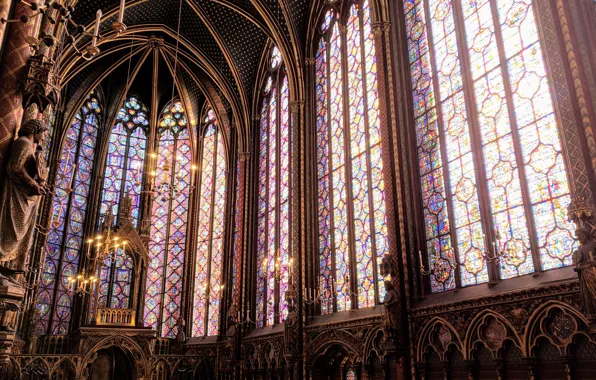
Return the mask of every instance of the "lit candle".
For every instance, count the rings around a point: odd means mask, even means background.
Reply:
[[[123,23],[124,14],[125,6],[125,0],[121,0],[120,2],[119,15],[118,21],[121,23]]]
[[[424,264],[423,262],[421,250],[419,250],[419,258],[420,266],[423,266]]]
[[[96,14],[96,21],[95,26],[92,43],[92,46],[97,46],[97,41],[99,34],[99,30],[101,21],[102,13],[101,9],[99,9]]]

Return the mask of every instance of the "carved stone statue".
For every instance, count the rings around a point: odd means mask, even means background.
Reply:
[[[183,317],[179,317],[176,323],[177,332],[176,335],[176,342],[179,343],[184,343],[186,340],[186,336],[184,331],[185,329],[185,321]]]
[[[15,269],[0,267],[0,274],[4,280],[8,279],[14,283],[14,275],[23,271],[33,235],[40,196],[46,194],[45,181],[45,174],[46,170],[43,158],[43,151],[38,150],[44,137],[47,128],[42,121],[34,119],[26,122],[19,130],[18,137],[12,144],[7,169],[7,176],[0,195],[0,262],[6,262],[19,259]]]
[[[384,281],[386,293],[382,303],[384,305],[384,309],[383,320],[384,328],[388,335],[392,336],[400,323],[396,309],[399,305],[400,300],[399,298],[399,294],[395,288],[391,281]]]
[[[238,311],[235,303],[233,303],[228,311],[227,317],[228,319],[228,327],[226,332],[226,336],[229,337],[234,337],[236,334],[238,321],[237,314]]]
[[[575,270],[578,274],[580,283],[584,313],[591,319],[596,319],[596,231],[586,227],[581,227],[576,230],[576,235],[580,244],[578,248],[574,253],[573,258],[573,262],[575,266]]]

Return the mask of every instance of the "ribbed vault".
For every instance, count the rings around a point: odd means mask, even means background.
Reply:
[[[171,72],[176,80],[159,82],[159,105],[171,98],[172,89],[188,102],[187,108],[197,115],[205,99],[217,109],[219,119],[237,127],[240,146],[246,149],[248,130],[254,108],[252,99],[259,82],[258,73],[262,65],[262,58],[271,45],[277,45],[284,56],[291,82],[300,77],[301,64],[310,2],[306,0],[171,0],[127,0],[124,21],[128,30],[118,37],[99,44],[101,52],[95,59],[89,62],[80,57],[72,47],[64,52],[60,66],[62,85],[67,100],[81,98],[83,94],[100,85],[105,92],[107,104],[116,104],[110,112],[116,112],[118,103],[136,66],[139,65],[137,75],[146,78],[145,60],[152,60],[150,50],[159,51],[159,62]],[[80,0],[75,2],[74,19],[91,31],[98,8],[103,12],[100,34],[104,37],[114,36],[111,26],[117,17],[119,0]],[[81,50],[92,42],[90,36],[83,36],[76,41],[76,47]],[[80,105],[69,102],[67,106],[67,118]],[[290,86],[296,100],[302,91],[296,86]],[[127,90],[142,92],[142,88],[135,89],[134,79]]]

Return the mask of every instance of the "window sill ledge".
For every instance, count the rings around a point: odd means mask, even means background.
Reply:
[[[430,294],[414,303],[412,310],[417,311],[438,306],[483,298],[506,295],[511,293],[514,298],[514,293],[532,290],[547,289],[552,286],[575,282],[578,280],[577,275],[572,266],[564,268],[546,271],[539,274],[531,274],[501,281],[495,284],[480,284],[442,293]]]

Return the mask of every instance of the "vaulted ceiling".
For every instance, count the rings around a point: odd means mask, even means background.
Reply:
[[[306,0],[127,0],[124,21],[128,29],[116,39],[104,38],[99,45],[101,52],[94,60],[87,62],[71,48],[64,52],[60,70],[65,85],[66,99],[79,97],[92,86],[101,85],[109,104],[120,98],[125,91],[136,93],[142,98],[150,99],[153,67],[158,62],[160,74],[158,93],[160,107],[170,99],[173,93],[187,98],[194,105],[196,117],[206,100],[229,117],[233,117],[235,124],[248,126],[257,76],[264,56],[273,44],[286,46],[297,59],[301,59],[310,9],[312,1]],[[91,32],[97,10],[101,9],[103,13],[100,34],[104,37],[115,36],[111,28],[118,15],[119,0],[78,0],[72,18]],[[91,37],[85,36],[78,39],[75,45],[80,49],[89,45]],[[126,79],[132,79],[128,87]]]

